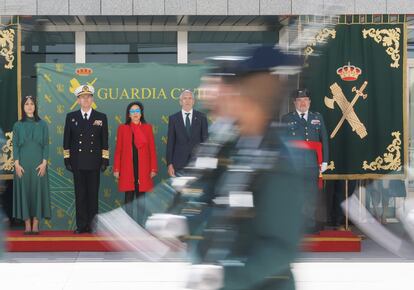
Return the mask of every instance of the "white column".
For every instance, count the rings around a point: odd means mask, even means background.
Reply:
[[[75,34],[75,62],[78,63],[85,63],[86,61],[86,32],[84,31],[76,31]]]
[[[289,30],[288,30],[286,25],[279,30],[279,46],[285,49],[289,49],[289,39],[290,35],[289,34]]]
[[[180,64],[187,64],[188,62],[188,31],[177,31],[177,63]]]

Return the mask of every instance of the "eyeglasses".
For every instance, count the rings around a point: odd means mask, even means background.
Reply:
[[[25,99],[33,99],[33,96],[25,96]]]
[[[130,114],[139,113],[140,115],[141,111],[140,109],[136,109],[134,110],[133,109],[129,110],[129,112]]]

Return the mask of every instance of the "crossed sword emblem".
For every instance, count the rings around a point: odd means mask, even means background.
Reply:
[[[360,96],[364,99],[368,98],[367,94],[364,94],[364,91],[368,83],[369,82],[365,81],[358,90],[355,86],[351,91],[356,93],[352,101],[350,102],[347,100],[340,86],[336,82],[330,86],[333,98],[329,98],[325,96],[324,101],[326,106],[331,109],[334,109],[335,102],[337,103],[341,110],[343,114],[340,120],[335,128],[331,133],[330,138],[333,139],[341,127],[345,120],[347,120],[351,127],[352,131],[356,131],[360,138],[362,139],[368,135],[365,125],[360,121],[354,110],[354,106]]]

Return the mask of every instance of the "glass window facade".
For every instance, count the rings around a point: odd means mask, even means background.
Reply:
[[[21,56],[22,72],[22,95],[36,95],[36,63],[75,63],[75,37],[73,32],[42,32],[22,31],[22,52]]]
[[[267,31],[249,32],[245,31],[241,32],[227,32],[206,31],[202,32],[189,32],[188,37],[188,63],[202,63],[205,58],[208,57],[220,55],[227,55],[238,51],[247,48],[265,44],[276,44],[278,41],[278,32],[274,31]]]
[[[170,64],[177,63],[177,32],[90,32],[86,34],[86,62],[93,63],[105,62],[124,63],[155,62],[165,64]]]

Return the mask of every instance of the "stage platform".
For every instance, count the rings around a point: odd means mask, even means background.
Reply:
[[[43,231],[38,235],[24,235],[22,231],[8,231],[6,239],[6,249],[10,252],[114,252],[118,250],[111,246],[111,242],[117,241],[113,238],[100,235],[88,234],[75,234],[71,231]],[[302,246],[303,250],[309,252],[361,252],[361,238],[349,231],[322,231],[318,234],[308,235],[304,238]]]

